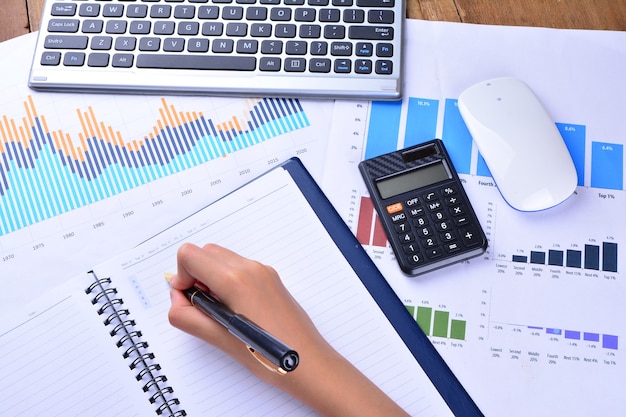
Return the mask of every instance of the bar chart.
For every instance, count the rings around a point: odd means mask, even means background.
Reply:
[[[604,334],[594,332],[590,332],[549,327],[533,326],[527,326],[532,335],[538,336],[544,334],[550,337],[559,337],[566,341],[579,341],[597,344],[604,349],[618,350],[618,335]]]
[[[489,170],[484,160],[478,152],[474,151],[472,138],[459,112],[457,100],[450,98],[444,100],[410,97],[404,102],[372,102],[368,126],[368,138],[364,154],[365,158],[369,158],[428,140],[440,136],[446,145],[456,170],[460,173],[484,176],[490,176]],[[578,176],[578,185],[614,190],[624,190],[624,145],[588,138],[586,126],[578,124],[557,122],[556,125],[572,157]],[[586,170],[590,170],[589,179],[585,184],[587,176]]]
[[[510,261],[517,263],[528,263],[536,265],[545,265],[584,269],[609,272],[618,272],[618,244],[614,242],[603,242],[600,244],[584,244],[581,249],[576,244],[576,248],[563,250],[561,249],[535,250],[531,250],[528,255],[513,254]]]
[[[438,309],[428,306],[423,306],[404,305],[416,321],[424,333],[428,336],[460,340],[466,340],[467,323],[465,319],[458,318],[462,315],[456,314],[454,319],[449,311]]]
[[[386,247],[388,243],[386,235],[381,222],[374,207],[373,203],[370,197],[362,196],[361,198],[358,221],[356,235],[359,242],[363,245],[382,247]]]
[[[255,99],[245,100],[238,112],[220,121],[204,115],[201,111],[180,111],[163,99],[154,126],[146,126],[147,134],[142,138],[125,138],[116,128],[101,121],[90,106],[88,110],[76,110],[82,128],[78,138],[50,126],[45,116],[38,113],[33,99],[30,95],[24,103],[24,117],[20,120],[4,116],[0,118],[0,236],[112,196],[153,181],[200,165],[211,160],[218,159],[268,140],[310,126],[309,119],[297,99]]]

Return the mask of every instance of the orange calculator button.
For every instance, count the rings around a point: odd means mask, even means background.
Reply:
[[[391,214],[393,214],[399,212],[403,210],[402,203],[396,203],[394,204],[388,205],[386,208],[388,213]]]

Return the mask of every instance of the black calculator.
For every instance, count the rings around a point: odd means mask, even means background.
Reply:
[[[402,271],[410,275],[418,275],[483,254],[487,247],[487,239],[467,196],[442,141],[435,139],[421,144],[362,161],[359,166],[375,208],[380,218],[388,239]]]

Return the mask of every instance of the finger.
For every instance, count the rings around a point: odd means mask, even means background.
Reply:
[[[184,294],[176,289],[171,289],[170,294],[172,304],[168,313],[168,319],[173,326],[185,332],[200,338],[214,345],[219,339],[226,338],[230,339],[231,335],[226,328],[191,304]]]
[[[178,268],[178,276],[172,280],[172,287],[179,289],[189,288],[197,281],[202,282],[213,292],[219,296],[231,292],[237,288],[237,281],[246,275],[241,273],[253,262],[229,250],[217,245],[212,244],[206,245],[202,248],[191,244],[184,244],[179,249],[177,254]]]

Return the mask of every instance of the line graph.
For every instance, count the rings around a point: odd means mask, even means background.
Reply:
[[[4,116],[0,119],[0,236],[153,181],[227,155],[310,125],[306,113],[297,99],[247,99],[240,113],[218,121],[197,111],[180,111],[161,97],[158,117],[144,138],[126,138],[112,126],[99,119],[91,106],[87,110],[75,109],[82,130],[75,137],[48,125],[45,115],[38,113],[32,96],[28,96],[23,105],[25,114],[21,119]]]

